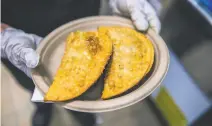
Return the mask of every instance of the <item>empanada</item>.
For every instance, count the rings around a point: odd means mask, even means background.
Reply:
[[[66,42],[65,52],[60,65],[54,78],[53,82],[45,96],[45,101],[62,101],[69,100],[75,98],[85,92],[88,88],[92,86],[95,82],[101,75],[109,59],[112,52],[112,43],[111,41],[104,31],[100,32],[96,31],[98,32],[76,32],[70,33],[70,34],[67,39]]]
[[[113,43],[113,52],[111,62],[107,71],[105,80],[104,85],[104,89],[102,95],[102,99],[107,99],[120,94],[126,91],[136,85],[150,70],[152,66],[154,59],[154,51],[152,43],[150,41],[145,35],[141,34],[130,28],[120,27],[100,27],[99,29],[103,31],[107,31]]]

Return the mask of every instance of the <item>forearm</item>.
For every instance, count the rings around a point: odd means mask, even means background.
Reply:
[[[6,28],[11,27],[9,25],[2,23],[1,22],[1,27],[0,32],[4,31]]]
[[[0,28],[1,36],[1,58],[6,58],[6,55],[4,50],[5,46],[5,41],[3,39],[3,33],[2,32],[6,29],[10,27],[9,25],[2,23],[1,24],[1,30]]]

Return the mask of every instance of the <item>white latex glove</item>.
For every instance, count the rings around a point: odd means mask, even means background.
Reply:
[[[130,17],[137,29],[141,31],[146,31],[149,27],[153,29],[157,33],[159,33],[161,26],[160,22],[154,9],[146,0],[110,0],[109,2],[111,7],[114,14],[117,14],[123,16]]]
[[[2,58],[6,58],[15,66],[19,69],[23,71],[27,76],[31,77],[30,71],[29,68],[33,68],[37,66],[39,61],[39,57],[36,53],[35,50],[37,47],[42,38],[36,35],[32,34],[28,34],[22,31],[23,30],[18,30],[10,27],[8,28],[7,28],[1,32],[1,56]]]

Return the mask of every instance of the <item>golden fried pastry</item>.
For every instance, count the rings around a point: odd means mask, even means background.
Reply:
[[[103,32],[72,32],[68,37],[66,41],[66,47],[65,52],[60,65],[54,78],[54,80],[48,91],[45,96],[45,101],[62,101],[69,100],[75,98],[85,92],[88,88],[92,86],[102,73],[105,67],[112,52],[112,43],[108,36]]]
[[[113,43],[113,53],[112,57],[111,62],[108,69],[104,84],[104,89],[102,95],[102,99],[107,99],[120,94],[133,87],[134,86],[148,73],[152,66],[154,59],[154,51],[153,46],[149,39],[144,35],[135,31],[135,30],[129,28],[121,27],[100,27],[99,29],[103,31],[107,31]]]

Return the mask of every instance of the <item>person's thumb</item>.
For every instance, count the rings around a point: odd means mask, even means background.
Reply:
[[[38,65],[39,61],[39,55],[35,52],[36,51],[31,48],[22,48],[21,51],[20,57],[23,63],[25,63],[25,65],[29,68],[34,68]]]
[[[138,30],[142,31],[146,31],[147,30],[149,25],[147,20],[144,14],[142,13],[137,9],[133,9],[130,13],[131,13],[131,18],[133,22],[133,23],[136,27]]]

